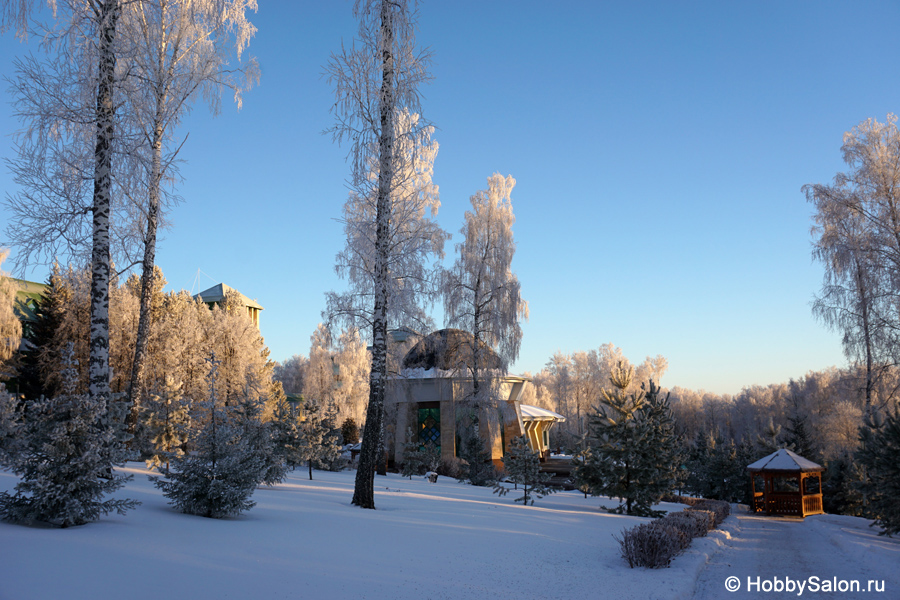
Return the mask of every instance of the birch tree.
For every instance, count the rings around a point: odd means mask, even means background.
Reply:
[[[465,213],[465,224],[461,230],[465,240],[457,246],[458,256],[453,268],[446,273],[444,279],[444,304],[448,325],[466,330],[472,334],[472,362],[473,396],[476,413],[482,398],[484,385],[482,369],[486,352],[494,351],[500,357],[504,371],[518,357],[522,336],[521,321],[528,319],[528,305],[521,295],[521,286],[511,266],[516,247],[513,237],[514,218],[511,197],[516,180],[511,176],[504,177],[497,173],[488,178],[488,188],[470,197],[472,210]]]
[[[865,364],[866,414],[871,415],[876,381],[887,366],[896,364],[900,356],[900,321],[895,306],[900,296],[900,132],[895,114],[888,114],[885,124],[869,118],[844,134],[842,155],[850,170],[836,174],[833,185],[813,184],[804,186],[803,191],[816,210],[812,232],[815,237],[813,255],[826,267],[822,292],[814,304],[814,313],[830,327],[842,333],[845,353],[852,361]]]
[[[88,387],[90,396],[105,403],[109,395],[109,303],[113,154],[116,144],[116,102],[117,26],[120,13],[120,0],[62,0],[52,3],[57,24],[43,26],[45,48],[51,54],[44,68],[34,59],[18,63],[20,77],[14,87],[19,115],[26,121],[25,143],[18,148],[19,160],[12,165],[17,182],[25,186],[25,205],[30,191],[37,200],[46,200],[52,208],[62,203],[63,215],[74,221],[85,214],[91,214],[90,236],[92,277],[89,374]],[[4,25],[16,25],[20,33],[26,33],[27,15],[34,2],[8,0],[4,5]],[[69,223],[49,221],[36,210],[30,210],[24,216],[27,223],[30,214],[38,217],[37,227],[44,226],[45,244]],[[85,238],[87,231],[84,227],[62,236],[70,245],[74,237]],[[85,182],[92,187],[90,204],[85,203]],[[16,240],[16,222],[6,230]],[[86,157],[86,145],[94,148],[91,160]],[[26,244],[23,260],[32,252]],[[11,206],[13,212],[24,204],[20,202]]]
[[[255,59],[240,65],[241,56],[257,29],[247,20],[247,11],[256,10],[256,0],[133,0],[124,7],[121,33],[129,38],[130,50],[127,60],[129,83],[125,88],[128,101],[128,118],[141,143],[137,163],[141,169],[141,185],[137,187],[134,205],[141,213],[143,253],[141,271],[140,315],[128,393],[134,405],[140,405],[144,367],[146,357],[157,238],[163,204],[164,181],[172,179],[172,165],[184,142],[175,139],[175,130],[195,99],[201,94],[208,102],[213,113],[218,112],[221,93],[226,89],[233,91],[235,101],[240,109],[242,93],[259,77]],[[237,57],[238,65],[231,64],[232,53]]]
[[[420,267],[424,256],[442,251],[443,239],[436,224],[425,218],[425,209],[438,210],[437,189],[431,183],[431,162],[414,160],[420,152],[433,147],[430,142],[431,130],[417,117],[419,106],[418,86],[427,79],[428,54],[415,48],[416,15],[408,0],[357,0],[353,13],[361,21],[356,42],[332,57],[326,69],[336,91],[334,140],[350,142],[351,195],[345,207],[344,222],[348,237],[346,250],[338,256],[337,272],[349,279],[351,291],[345,295],[329,294],[329,313],[371,331],[372,363],[366,423],[352,503],[363,508],[374,508],[374,475],[382,433],[386,371],[388,319],[393,315],[415,313],[416,295],[428,282]],[[403,210],[405,191],[407,200],[418,200],[419,209]],[[404,212],[410,216],[421,214],[420,218],[403,225]],[[397,120],[407,114],[406,128]]]

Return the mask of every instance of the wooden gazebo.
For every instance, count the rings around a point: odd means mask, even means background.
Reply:
[[[824,513],[822,498],[821,474],[825,468],[786,449],[781,449],[749,465],[746,469],[750,472],[753,497],[752,511],[804,517],[807,515]],[[756,490],[756,476],[762,476],[764,484],[762,492]]]

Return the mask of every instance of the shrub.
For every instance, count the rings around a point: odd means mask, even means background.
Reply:
[[[715,516],[715,524],[713,528],[717,527],[730,515],[730,504],[724,501],[703,499],[698,502],[696,502],[690,507],[693,509],[712,512]]]
[[[621,539],[613,536],[620,543],[622,557],[628,562],[630,568],[638,567],[655,568],[668,567],[672,559],[684,551],[690,544],[690,538],[682,531],[677,528],[665,523],[663,518],[628,529],[623,530]]]
[[[674,512],[667,515],[661,521],[680,530],[692,539],[698,537],[705,537],[709,531],[714,527],[715,520],[713,512],[688,509],[681,512]]]

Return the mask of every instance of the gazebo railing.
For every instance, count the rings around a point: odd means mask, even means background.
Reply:
[[[803,515],[812,514],[824,514],[822,494],[815,494],[813,495],[809,495],[803,496]]]
[[[801,498],[797,492],[773,492],[768,494],[766,505],[766,512],[775,514],[796,515],[802,515],[802,506]]]

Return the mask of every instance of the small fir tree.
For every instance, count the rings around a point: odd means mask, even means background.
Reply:
[[[415,433],[411,428],[407,428],[407,440],[403,447],[403,451],[401,469],[401,475],[407,477],[411,480],[414,475],[421,475],[424,469],[424,449],[420,444],[418,438]]]
[[[85,524],[113,511],[123,514],[141,504],[131,499],[102,499],[120,488],[132,477],[113,473],[110,448],[116,447],[115,431],[102,425],[106,404],[87,395],[73,393],[77,385],[71,345],[67,353],[65,372],[63,376],[63,393],[54,398],[42,398],[29,402],[24,413],[24,421],[19,429],[20,445],[5,465],[22,478],[15,488],[15,494],[0,493],[0,517],[8,521],[21,523],[40,522],[62,527]]]
[[[535,497],[540,498],[557,491],[548,485],[551,475],[540,472],[540,463],[538,454],[530,450],[525,436],[519,436],[511,440],[508,453],[503,459],[504,466],[507,475],[506,479],[518,486],[523,485],[523,496],[515,498],[515,502],[521,502],[525,505],[533,505]],[[497,482],[494,487],[494,492],[503,497],[509,492],[509,488]]]
[[[207,424],[196,434],[194,441],[197,453],[171,459],[173,468],[162,470],[163,476],[150,478],[176,508],[182,512],[212,518],[223,518],[237,515],[252,508],[255,504],[250,499],[258,484],[263,479],[266,465],[264,459],[255,452],[233,415],[231,409],[220,404],[217,395],[216,382],[219,363],[213,353],[208,360],[210,367],[207,378],[208,388],[208,398],[202,407],[208,410]]]

